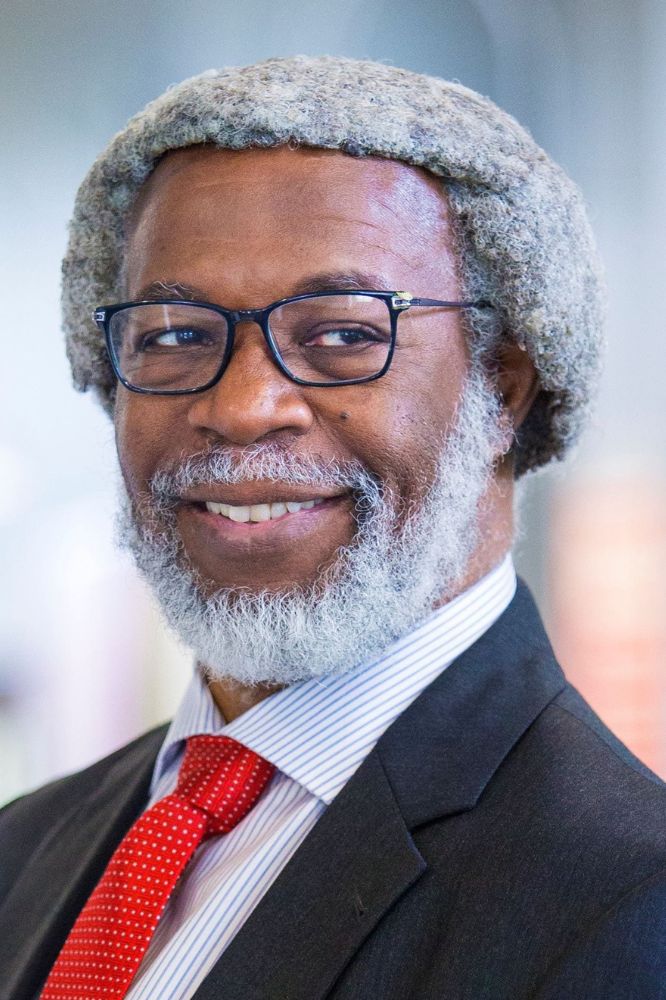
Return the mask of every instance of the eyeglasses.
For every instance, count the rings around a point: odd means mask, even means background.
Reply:
[[[259,310],[232,310],[206,302],[166,299],[120,303],[95,309],[93,319],[105,335],[108,353],[116,376],[127,389],[139,393],[174,395],[203,392],[219,382],[231,358],[237,323],[251,321],[259,324],[276,366],[289,379],[303,386],[326,387],[360,384],[378,379],[388,371],[395,348],[399,315],[415,307],[437,307],[460,310],[493,308],[485,301],[448,301],[414,297],[408,292],[355,290],[318,292],[280,299]]]

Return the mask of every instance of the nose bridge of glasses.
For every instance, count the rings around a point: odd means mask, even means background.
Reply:
[[[277,352],[268,328],[268,314],[270,309],[259,309],[229,310],[227,315],[232,337],[237,334],[237,327],[241,327],[246,324],[258,326],[261,330],[263,345],[263,351],[266,357],[270,359],[272,366],[284,375]],[[238,355],[239,340],[234,339],[234,346],[232,354]],[[243,343],[241,353],[249,346],[247,340],[242,337]],[[231,355],[226,366],[232,362]],[[252,338],[256,346],[260,343]]]
[[[243,310],[229,310],[228,315],[229,319],[233,325],[238,325],[244,323],[254,323],[264,328],[267,309],[245,309]]]
[[[229,310],[227,313],[227,321],[233,334],[239,326],[250,325],[255,325],[259,327],[266,342],[266,346],[272,354],[273,348],[268,331],[268,325],[267,318],[268,310],[264,309],[246,309],[242,310]]]

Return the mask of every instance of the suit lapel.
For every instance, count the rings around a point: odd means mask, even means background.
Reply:
[[[377,754],[373,752],[328,808],[195,994],[195,1000],[276,1000],[316,1000],[326,995],[336,978],[389,907],[418,879],[426,867],[407,829]]]
[[[566,686],[566,679],[555,659],[533,600],[526,586],[519,581],[517,593],[506,611],[482,637],[442,673],[383,735],[376,748],[394,790],[398,804],[410,830],[428,821],[471,809],[508,753],[535,719]]]
[[[567,683],[553,656],[530,594],[522,583],[510,607],[487,633],[430,685],[384,734],[378,744],[318,822],[195,994],[195,1000],[319,1000],[328,995],[336,979],[389,908],[408,890],[416,890],[426,866],[409,833],[419,825],[473,808],[495,771],[530,724]]]
[[[0,967],[2,971],[2,995],[11,1000],[23,1000],[36,994],[49,972],[74,921],[102,873],[111,854],[145,804],[156,753],[164,737],[165,729],[160,728],[134,744],[112,764],[96,790],[56,822],[53,816],[45,816],[45,837],[4,902],[0,914]]]

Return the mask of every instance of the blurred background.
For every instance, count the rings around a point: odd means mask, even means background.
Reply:
[[[0,801],[87,763],[170,716],[189,677],[191,659],[164,631],[149,595],[113,542],[116,470],[111,426],[91,399],[71,390],[59,326],[59,265],[76,188],[93,160],[128,117],[172,83],[209,68],[296,53],[366,56],[458,81],[489,96],[517,117],[577,181],[586,197],[607,269],[609,286],[608,361],[596,419],[572,461],[531,479],[523,488],[518,566],[534,590],[566,672],[611,727],[655,770],[666,777],[666,495],[663,289],[666,285],[666,4],[657,0],[508,0],[317,0],[305,5],[294,0],[114,0],[5,0],[0,13],[0,86],[4,117],[0,155],[3,383],[0,435],[0,761]]]

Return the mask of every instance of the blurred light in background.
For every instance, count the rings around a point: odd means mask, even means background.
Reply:
[[[652,769],[666,776],[666,686],[663,679],[666,660],[666,615],[664,571],[666,564],[666,483],[649,471],[631,467],[606,470],[603,475],[582,478],[557,492],[549,543],[553,633],[556,651],[583,694],[609,726]]]
[[[113,4],[80,0],[6,0],[0,11],[0,85],[6,118],[0,160],[3,369],[0,518],[3,573],[0,594],[0,799],[87,763],[170,715],[188,678],[190,656],[167,637],[149,595],[111,541],[116,477],[112,427],[91,399],[72,392],[59,329],[59,265],[76,188],[98,152],[133,113],[171,84],[213,66],[247,63],[274,55],[325,52],[378,59],[460,81],[488,95],[517,117],[581,185],[591,211],[609,276],[609,360],[595,423],[574,462],[527,482],[522,491],[523,533],[517,549],[519,566],[535,591],[566,671],[607,721],[652,767],[666,775],[664,684],[664,509],[666,397],[662,290],[666,282],[666,6],[658,0],[590,0],[414,0],[343,0],[312,3],[214,0],[118,0]]]

